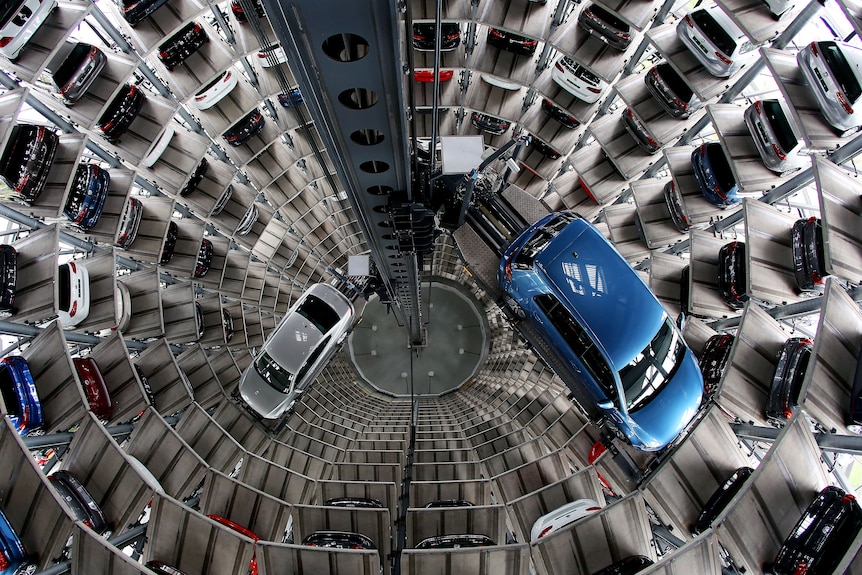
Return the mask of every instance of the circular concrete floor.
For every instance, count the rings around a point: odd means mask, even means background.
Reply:
[[[348,338],[349,355],[357,371],[366,382],[384,393],[409,397],[411,382],[416,395],[437,394],[456,388],[476,374],[484,362],[487,352],[487,321],[480,305],[470,293],[456,284],[443,280],[435,280],[429,289],[427,283],[423,283],[423,317],[426,332],[425,345],[411,349],[407,329],[398,324],[395,315],[375,296],[370,299],[362,313],[362,319]]]

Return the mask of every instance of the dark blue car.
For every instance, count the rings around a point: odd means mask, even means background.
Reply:
[[[279,94],[278,97],[279,103],[285,108],[290,108],[294,105],[302,105],[304,102],[300,89],[298,87],[292,89],[288,92]]]
[[[20,356],[8,356],[0,360],[0,389],[10,420],[20,436],[25,436],[29,433],[42,427],[43,423],[43,412],[34,381],[26,359]]]
[[[0,575],[16,575],[25,571],[21,568],[25,565],[30,563],[27,560],[27,555],[23,545],[14,529],[1,509],[0,511]]]
[[[74,179],[63,212],[68,219],[84,229],[90,229],[97,223],[103,209],[110,182],[108,171],[93,164],[82,163],[78,165]]]
[[[530,322],[548,346],[559,354],[559,359],[569,365],[579,380],[574,382],[588,393],[612,430],[642,451],[655,451],[669,445],[697,415],[703,397],[704,383],[696,360],[673,321],[640,277],[612,245],[594,226],[573,212],[550,213],[528,228],[506,248],[497,274],[507,304],[516,315]]]
[[[711,203],[724,209],[742,201],[737,195],[738,187],[729,163],[723,149],[717,141],[703,144],[692,152],[691,161],[695,176],[703,196]]]

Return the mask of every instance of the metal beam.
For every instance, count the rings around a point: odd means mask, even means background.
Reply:
[[[856,435],[843,435],[831,433],[813,433],[814,437],[819,447],[824,450],[857,455],[862,454],[862,436]],[[738,437],[750,440],[772,442],[776,440],[782,429],[758,426],[747,424],[731,424],[731,428]]]

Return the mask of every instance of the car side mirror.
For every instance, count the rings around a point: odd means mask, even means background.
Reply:
[[[682,312],[677,316],[676,321],[677,326],[681,333],[684,330],[686,319],[685,313]]]
[[[609,400],[605,400],[598,403],[598,407],[603,410],[610,410],[614,409],[614,407],[613,403]]]

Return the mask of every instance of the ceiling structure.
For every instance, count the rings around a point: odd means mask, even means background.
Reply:
[[[577,28],[578,3],[484,2],[264,2],[268,17],[257,19],[251,2],[242,0],[244,22],[228,1],[172,0],[132,28],[112,2],[62,1],[16,63],[3,61],[2,142],[15,122],[53,123],[63,135],[46,191],[33,205],[2,204],[3,215],[21,226],[13,242],[19,253],[19,311],[2,324],[30,362],[48,419],[46,438],[18,439],[7,422],[0,431],[0,451],[8,464],[0,477],[0,504],[46,573],[148,573],[127,554],[173,563],[187,572],[242,573],[254,555],[262,572],[367,573],[590,573],[630,553],[662,560],[650,573],[762,572],[818,488],[844,479],[829,474],[837,452],[859,451],[844,418],[862,332],[859,298],[859,196],[850,166],[860,141],[830,133],[794,72],[796,42],[859,27],[852,5],[800,3],[776,23],[760,3],[721,2],[761,48],[761,59],[730,80],[711,78],[675,43],[674,24],[689,7],[672,1],[610,5],[637,31],[631,48],[618,54]],[[599,460],[588,457],[601,431],[570,403],[570,389],[522,342],[499,307],[486,273],[464,236],[428,230],[429,208],[459,209],[460,177],[449,178],[442,203],[415,173],[411,138],[479,134],[469,121],[474,110],[507,119],[512,127],[484,144],[501,149],[523,129],[562,153],[554,160],[521,143],[507,150],[521,170],[507,177],[529,210],[575,209],[601,226],[674,315],[679,311],[680,271],[690,264],[692,301],[698,314],[686,324],[686,340],[696,352],[717,329],[737,335],[719,391],[675,448],[655,457],[637,453],[614,439]],[[432,275],[459,282],[474,293],[487,312],[491,338],[484,368],[457,392],[409,401],[381,397],[362,385],[344,354],[338,355],[275,439],[230,397],[241,373],[293,300],[311,283],[330,280],[351,295],[376,293],[392,304],[412,342],[420,343],[424,318],[419,278]],[[659,192],[671,178],[700,209],[686,158],[699,141],[722,141],[751,200],[735,211],[701,210],[691,235],[674,232]],[[790,101],[803,133],[810,166],[781,178],[758,166],[739,127],[743,105],[773,94]],[[761,410],[777,350],[796,329],[816,342],[800,413],[780,432],[769,429]],[[801,298],[788,287],[792,272],[773,261],[790,253],[786,234],[797,215],[819,215],[825,223],[833,275],[822,298]],[[109,62],[81,103],[65,107],[36,80],[61,42],[69,37],[98,44]],[[661,57],[671,61],[710,106],[688,122],[665,119],[645,94],[642,76]],[[98,163],[112,174],[108,201],[97,225],[85,231],[61,219],[72,173],[79,161]],[[719,246],[738,236],[750,243],[751,304],[737,314],[722,305],[711,274]],[[92,280],[92,315],[73,331],[57,328],[54,269],[71,256],[86,264]],[[110,543],[72,519],[42,473],[58,467],[70,470],[88,487],[115,526]],[[688,531],[709,494],[741,464],[758,468],[751,481],[713,528],[695,539]],[[105,426],[89,412],[70,360],[87,353],[101,365],[117,409]],[[145,107],[120,142],[105,141],[96,125],[112,99],[128,82],[147,92]],[[594,498],[604,510],[539,544],[526,543],[535,518],[580,496]],[[611,84],[594,105],[577,100],[550,78],[559,56],[568,55]],[[378,551],[328,551],[284,544],[289,524],[296,541],[320,528],[359,531],[375,540]],[[411,21],[458,21],[462,44],[440,55],[411,49]],[[194,20],[210,39],[184,63],[168,70],[158,56],[163,41]],[[418,540],[464,528],[489,535],[500,545],[479,550],[421,551]],[[241,79],[235,89],[215,107],[200,111],[193,102],[199,89],[227,69]],[[144,210],[137,240],[126,250],[112,247],[126,201],[139,198]],[[254,107],[264,112],[264,130],[240,147],[228,146],[223,133]],[[538,39],[535,56],[518,56],[487,44],[491,27]],[[631,107],[666,149],[648,156],[620,126]],[[381,510],[331,510],[322,502],[344,495],[374,497],[385,504]],[[132,319],[120,335],[115,299],[118,281],[129,289]],[[197,252],[204,237],[214,244],[213,264],[205,277],[194,277]],[[141,162],[166,125],[177,132],[151,168]],[[167,265],[157,265],[171,218],[179,226],[176,254]],[[350,277],[348,256],[371,254],[376,276]],[[453,79],[436,85],[411,80],[417,68],[453,70]],[[546,98],[580,122],[569,130],[541,111]],[[203,157],[210,163],[203,180],[188,197],[178,193]],[[205,515],[219,514],[253,530],[261,541],[235,534]],[[456,511],[423,508],[436,499],[468,499],[476,506]],[[501,159],[477,178],[498,189],[507,169]],[[253,204],[259,214],[249,234],[238,234],[238,225]],[[859,573],[858,540],[841,565]],[[228,342],[222,324],[224,309],[234,317],[235,332]],[[202,306],[204,334],[198,338],[194,301]],[[285,50],[286,64],[267,46],[277,40]],[[55,565],[72,533],[71,557]],[[233,191],[223,210],[214,209],[229,187]],[[149,523],[137,519],[152,498]]]

